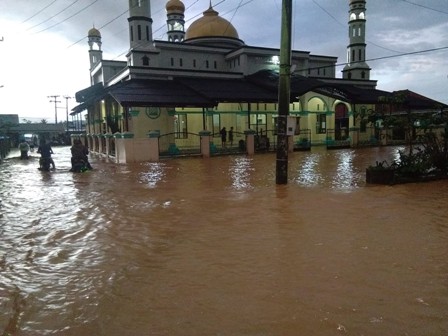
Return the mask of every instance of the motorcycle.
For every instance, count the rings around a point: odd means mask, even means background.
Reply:
[[[51,158],[43,157],[42,156],[39,160],[40,167],[38,169],[42,171],[50,171],[50,168],[52,160]]]
[[[80,172],[84,172],[91,169],[90,165],[89,165],[88,161],[85,160],[81,158],[73,158],[71,159],[72,167],[70,170],[71,172],[75,172],[79,173]]]

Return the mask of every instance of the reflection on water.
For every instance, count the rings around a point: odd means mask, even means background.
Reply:
[[[347,189],[351,188],[354,183],[357,187],[357,183],[356,181],[361,179],[361,176],[354,176],[359,172],[355,171],[355,167],[353,165],[353,160],[356,154],[356,150],[351,150],[349,151],[339,151],[336,156],[338,164],[337,167],[337,172],[332,182],[333,187],[337,189]]]
[[[365,186],[365,168],[376,161],[393,161],[399,147],[333,150],[315,148],[310,152],[291,153],[289,159],[289,184],[275,186],[275,154],[168,160],[157,163],[116,165],[100,157],[92,157],[93,171],[79,174],[69,173],[69,148],[56,146],[54,158],[58,169],[49,173],[37,171],[37,156],[26,162],[18,160],[18,152],[0,165],[0,195],[3,205],[0,211],[0,335],[7,335],[292,335],[448,335],[448,223],[447,219],[448,181],[390,186]]]
[[[304,156],[302,160],[298,164],[296,168],[297,170],[297,177],[296,179],[297,183],[303,186],[317,186],[322,179],[322,177],[317,169],[321,155],[312,153],[312,155]]]
[[[244,156],[241,157],[239,156],[233,159],[229,166],[229,175],[231,180],[231,184],[233,189],[239,191],[248,191],[254,188],[252,184],[250,179],[255,169],[252,165],[253,163],[253,158]]]
[[[141,173],[141,178],[140,178],[142,182],[143,183],[147,184],[149,188],[156,188],[160,182],[162,182],[165,176],[164,169],[165,165],[166,164],[158,162],[160,163],[147,163],[148,168],[147,170],[149,171],[145,171]]]

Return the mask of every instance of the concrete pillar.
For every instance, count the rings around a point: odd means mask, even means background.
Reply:
[[[115,139],[115,162],[119,164],[120,160],[121,153],[123,150],[121,147],[122,144],[120,140],[122,138],[122,134],[119,132],[117,132],[113,134],[113,135]]]
[[[359,128],[355,127],[351,127],[349,130],[350,144],[351,147],[357,147],[359,143]]]
[[[93,137],[93,151],[97,153],[100,153],[100,138],[101,134],[94,134]]]
[[[113,135],[110,133],[105,133],[104,135],[105,139],[105,143],[106,149],[105,147],[106,152],[106,156],[109,157],[111,152],[111,139]]]
[[[122,138],[120,140],[122,152],[120,154],[120,159],[119,163],[126,163],[133,162],[135,161],[134,140],[134,134],[131,132],[124,132],[121,134]]]
[[[97,134],[98,153],[101,154],[104,152],[105,148],[103,148],[103,142],[104,134]]]
[[[206,130],[204,130],[199,132],[200,138],[200,142],[201,154],[203,158],[209,158],[210,156],[211,151],[210,148],[211,132]]]
[[[88,147],[90,151],[94,151],[93,140],[92,134],[87,134],[87,147]]]
[[[388,132],[387,128],[382,128],[380,132],[380,144],[383,145],[387,145],[387,136]]]
[[[89,145],[88,138],[85,134],[79,134],[78,137],[82,144],[88,148],[90,149]]]
[[[248,155],[253,155],[255,152],[255,131],[250,129],[243,132],[246,136],[246,150]]]
[[[151,131],[148,133],[149,141],[149,150],[148,148],[149,154],[149,161],[152,162],[158,162],[159,160],[159,155],[160,151],[159,146],[159,138],[160,132],[158,131]]]
[[[79,138],[79,135],[73,134],[70,135],[70,142],[72,147],[74,145],[74,141]]]

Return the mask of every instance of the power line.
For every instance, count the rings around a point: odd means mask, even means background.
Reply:
[[[58,0],[55,0],[53,1],[46,6],[44,7],[33,15],[22,22],[22,24],[30,20],[42,12],[56,2]]]
[[[104,28],[124,15],[129,12],[129,9],[126,9],[125,11],[120,14],[104,24],[98,28],[100,30]],[[67,48],[71,48],[73,46],[81,42],[86,38],[89,36],[85,36],[83,37],[67,47]],[[161,29],[165,26],[162,26],[162,27],[158,29]],[[160,12],[159,10],[157,13]],[[198,1],[200,0],[196,0]]]
[[[337,23],[341,26],[346,28],[346,24],[341,23],[339,20],[323,7],[315,0],[312,0],[313,3],[317,6],[329,16]],[[382,49],[396,53],[403,53],[400,51],[394,50],[377,44],[371,41],[366,41],[370,44]]]
[[[106,23],[97,29],[99,29],[100,30],[107,26],[118,19],[119,18],[129,12],[129,10],[128,9],[116,17]],[[68,48],[70,48],[75,45],[81,42],[86,38],[89,36],[85,36],[80,39],[67,47]]]
[[[344,66],[351,64],[354,64],[366,62],[370,62],[387,59],[402,57],[406,56],[415,55],[426,53],[439,51],[448,49],[448,46],[444,47],[442,47],[423,50],[411,52],[403,53],[396,55],[392,55],[373,58],[368,59],[360,61],[356,61],[348,63],[349,62],[340,63],[334,64],[336,65],[328,66],[312,67],[304,69],[300,69],[301,71],[305,70],[330,68]]]
[[[45,20],[27,29],[28,30],[30,30],[34,28],[47,22],[53,18],[57,16],[72,6],[80,0],[76,0],[71,3],[71,4],[67,6],[57,13],[52,16],[51,16]]]
[[[381,57],[367,59],[366,61],[377,61],[380,60],[394,58],[407,56],[420,54],[438,51],[444,50],[448,49],[448,45],[447,47],[442,47],[429,49],[417,51],[412,52],[402,53],[398,55],[383,56]],[[336,66],[346,65],[350,63],[343,63],[341,64],[337,64]],[[365,62],[365,61],[362,61],[358,62],[353,62],[351,63],[356,63]]]
[[[440,10],[436,9],[423,5],[419,4],[406,0],[400,0],[402,1],[409,4],[419,7],[424,8],[429,10],[434,11],[438,13],[447,14],[448,16],[448,12],[447,12]]]
[[[93,5],[100,0],[94,0],[93,2],[86,6],[81,9],[72,15],[61,21],[55,24],[37,32],[34,34],[38,34],[42,32],[46,31],[64,22],[65,22],[70,19],[82,12]]]

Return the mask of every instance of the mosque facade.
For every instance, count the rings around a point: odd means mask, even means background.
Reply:
[[[234,146],[246,136],[248,131],[255,133],[258,140],[275,146],[278,94],[279,49],[246,45],[232,23],[221,17],[211,4],[196,21],[185,27],[185,6],[181,0],[168,0],[166,5],[167,41],[153,40],[150,0],[129,0],[129,50],[124,61],[103,60],[101,32],[93,27],[88,33],[91,86],[78,92],[76,98],[79,105],[73,109],[72,115],[87,111],[87,131],[91,149],[108,154],[115,149],[114,137],[126,137],[143,147],[150,134],[157,135],[160,152],[176,152],[200,146],[200,134],[210,133],[214,146],[221,147],[220,129],[234,129]],[[381,137],[379,129],[367,122],[367,115],[384,108],[385,102],[390,101],[391,93],[376,89],[377,81],[370,79],[370,68],[366,62],[366,0],[349,0],[347,62],[342,71],[342,78],[336,78],[337,58],[333,56],[315,55],[307,51],[292,50],[291,55],[291,96],[288,123],[292,146],[297,148],[338,143],[353,146]],[[420,96],[427,104],[419,109],[430,109],[434,101]]]

